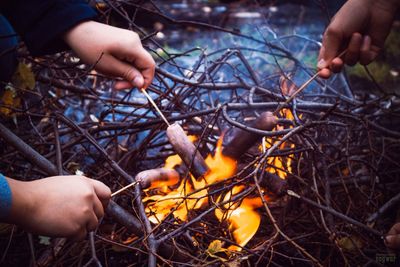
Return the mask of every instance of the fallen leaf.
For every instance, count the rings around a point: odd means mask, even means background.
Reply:
[[[364,246],[363,242],[359,237],[355,236],[351,236],[347,237],[343,237],[338,239],[338,244],[342,249],[353,252],[354,251],[356,251]]]
[[[21,100],[18,96],[14,88],[13,87],[8,85],[9,86],[6,86],[3,94],[1,97],[1,104],[5,106],[4,107],[0,107],[0,114],[1,114],[8,117],[12,115],[13,115],[11,107],[16,108],[20,108],[21,106]]]
[[[31,67],[26,64],[22,63],[19,63],[17,70],[14,74],[12,80],[12,84],[17,88],[33,90],[35,86],[35,77],[31,69]]]
[[[208,247],[207,252],[212,255],[213,255],[220,252],[225,251],[222,247],[223,244],[222,243],[220,240],[215,240],[211,242]]]

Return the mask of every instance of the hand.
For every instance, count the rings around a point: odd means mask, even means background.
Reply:
[[[344,64],[353,65],[359,62],[364,65],[368,64],[376,58],[382,48],[391,28],[394,18],[394,16],[399,4],[400,0],[348,0],[334,17],[324,34],[323,41],[318,60],[318,66],[321,78],[329,78],[331,75],[331,71],[336,73],[341,71]],[[336,56],[347,49],[343,59]]]
[[[104,74],[119,78],[123,78],[125,81],[116,82],[115,89],[124,89],[133,87],[142,88],[147,88],[151,83],[154,76],[155,68],[155,63],[152,57],[142,46],[140,39],[136,33],[128,30],[118,28],[92,21],[87,21],[79,24],[70,30],[64,35],[64,39],[69,45],[85,63],[93,65],[96,70]]]
[[[23,182],[7,178],[12,192],[12,200],[11,215],[8,222],[16,224],[30,232],[47,236],[68,237],[78,240],[84,239],[87,233],[97,228],[99,220],[104,216],[104,211],[111,196],[111,192],[109,188],[101,182],[81,176],[56,176],[29,182]]]
[[[386,236],[385,241],[386,246],[391,249],[396,250],[400,250],[400,223],[396,223],[390,230]]]

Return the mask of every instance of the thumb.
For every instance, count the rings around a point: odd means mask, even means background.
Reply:
[[[335,57],[337,56],[343,40],[343,35],[340,31],[335,29],[333,24],[329,26],[325,33],[323,38],[323,42],[321,50],[317,67],[320,69],[327,68]]]
[[[128,63],[117,58],[109,54],[103,54],[103,56],[95,67],[98,71],[104,74],[115,77],[120,77],[131,84],[133,86],[141,89],[144,85],[144,79],[140,71],[139,71],[134,67]]]
[[[103,183],[99,181],[92,179],[91,178],[92,185],[93,183],[94,190],[97,196],[103,205],[104,208],[106,208],[111,197],[111,192],[110,188]]]

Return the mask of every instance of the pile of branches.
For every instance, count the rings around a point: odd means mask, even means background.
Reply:
[[[77,244],[58,238],[45,245],[32,238],[24,253],[31,252],[33,262],[41,266],[53,264],[66,265],[157,265],[261,265],[358,265],[376,262],[376,255],[386,252],[382,237],[396,220],[394,209],[399,205],[400,178],[399,151],[400,124],[392,122],[398,119],[399,99],[396,95],[376,95],[353,91],[341,73],[328,82],[316,79],[305,90],[289,101],[285,87],[297,88],[316,72],[302,61],[299,55],[316,54],[319,48],[316,40],[296,35],[280,37],[276,35],[247,35],[239,31],[199,22],[172,19],[151,2],[119,1],[110,0],[98,5],[102,19],[139,32],[145,44],[157,60],[158,66],[154,82],[147,90],[170,122],[179,122],[187,132],[198,136],[197,147],[203,156],[213,152],[219,136],[228,129],[237,128],[274,141],[265,151],[254,149],[237,159],[249,172],[242,172],[213,187],[211,191],[227,195],[235,185],[245,185],[246,189],[234,200],[239,202],[246,197],[264,197],[268,190],[268,183],[263,187],[259,182],[268,166],[268,157],[292,158],[291,172],[287,165],[279,169],[287,175],[285,187],[257,210],[262,215],[260,228],[250,242],[239,251],[211,250],[209,246],[215,240],[221,240],[224,246],[236,245],[226,224],[218,222],[213,215],[218,205],[214,198],[207,207],[190,212],[188,220],[182,223],[171,215],[157,225],[150,222],[142,200],[146,195],[139,184],[114,198],[108,207],[106,216],[96,232],[91,233],[88,239]],[[1,105],[11,111],[7,122],[0,127],[2,149],[1,171],[9,176],[25,180],[39,179],[46,176],[82,172],[87,176],[102,181],[115,191],[132,182],[140,171],[160,167],[168,156],[175,154],[165,135],[166,125],[139,90],[114,92],[112,81],[83,65],[69,52],[37,60],[23,53],[20,59],[34,72],[36,83],[32,90],[19,90],[23,102],[20,106]],[[136,14],[150,14],[152,18],[183,32],[195,29],[230,36],[236,42],[211,51],[198,47],[171,54],[151,26],[137,26]],[[249,126],[249,122],[265,111],[273,112],[283,108],[290,110],[294,118],[288,119],[277,113],[282,130],[265,131]],[[301,41],[303,50],[296,54],[287,47]],[[4,244],[15,237],[15,231],[2,238]],[[183,60],[189,56],[197,58],[192,65]],[[282,142],[293,144],[282,149]]]

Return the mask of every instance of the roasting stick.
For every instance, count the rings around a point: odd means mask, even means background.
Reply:
[[[140,182],[136,181],[118,190],[111,194],[111,197],[113,197],[130,188],[134,186]]]
[[[289,103],[301,92],[313,81],[319,76],[320,72],[319,70],[317,73],[316,73],[308,80],[295,91],[284,103],[279,104],[275,111],[273,113],[274,116],[277,116],[278,112],[286,105]],[[342,51],[337,57],[341,57],[347,52],[347,48],[346,50]]]
[[[170,124],[164,115],[158,107],[154,101],[151,97],[146,91],[145,88],[141,88],[141,92],[145,95],[148,100],[153,106],[156,110],[160,116],[169,127],[170,125]]]
[[[156,104],[149,94],[146,92],[145,88],[140,88],[141,92],[145,95],[148,100],[152,105],[155,109],[159,115],[168,126],[172,126],[171,125]],[[111,197],[113,197],[132,187],[133,187],[139,183],[140,182],[136,181],[118,190],[111,194]]]

